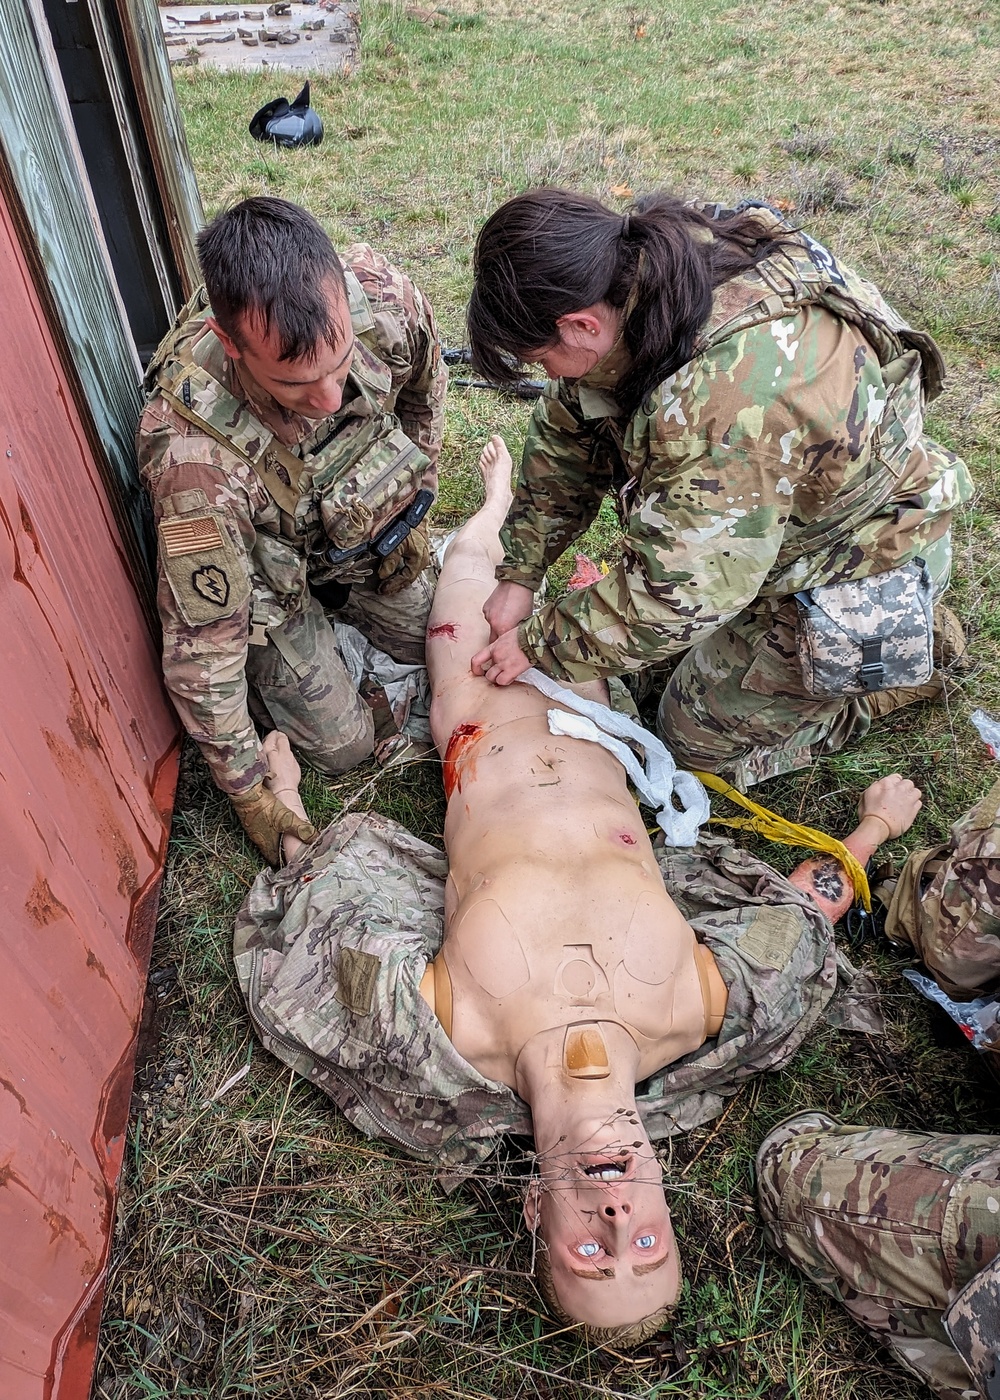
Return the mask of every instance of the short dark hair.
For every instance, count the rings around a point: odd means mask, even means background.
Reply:
[[[711,310],[714,288],[777,251],[788,236],[753,211],[733,212],[714,219],[663,190],[638,199],[625,217],[590,196],[554,187],[540,187],[508,200],[483,224],[474,253],[474,285],[468,312],[468,339],[477,368],[501,385],[517,378],[527,353],[557,345],[559,318],[602,302],[624,311],[622,334],[633,363],[618,383],[617,397],[622,408],[633,414],[652,389],[692,358],[698,335]]]
[[[331,316],[326,285],[331,280],[346,294],[343,266],[329,237],[313,215],[294,203],[272,197],[251,197],[217,215],[196,238],[208,298],[219,325],[239,345],[243,343],[241,320],[248,315],[260,319],[265,332],[277,331],[282,361],[314,357],[322,341],[335,348],[343,333]]]

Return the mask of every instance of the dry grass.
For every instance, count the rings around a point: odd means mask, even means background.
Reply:
[[[138,1079],[95,1393],[102,1400],[142,1397],[436,1397],[694,1396],[736,1400],[903,1400],[923,1394],[837,1310],[765,1250],[753,1204],[751,1153],[769,1127],[796,1107],[820,1106],[851,1120],[986,1131],[1000,1129],[996,1098],[975,1058],[899,979],[903,961],[886,949],[852,951],[875,964],[889,1021],[886,1039],[821,1033],[782,1072],[746,1087],[717,1123],[663,1147],[688,1278],[675,1330],[627,1357],[589,1350],[544,1319],[528,1275],[531,1249],[518,1230],[520,1184],[531,1163],[515,1143],[474,1180],[445,1197],[428,1172],[357,1136],[318,1093],[290,1076],[253,1041],[228,955],[233,917],[259,865],[195,755],[187,754],[151,975],[158,1039]],[[310,205],[340,242],[368,238],[414,274],[434,301],[447,340],[460,343],[472,237],[483,216],[506,196],[536,179],[570,182],[614,200],[660,183],[725,201],[752,194],[787,201],[815,233],[866,270],[910,317],[939,334],[952,370],[948,393],[934,408],[933,431],[969,459],[982,489],[957,530],[955,600],[969,624],[979,669],[949,688],[947,705],[890,716],[859,747],[766,788],[769,805],[843,832],[860,786],[897,768],[923,784],[928,798],[912,843],[935,839],[989,779],[965,717],[975,703],[1000,712],[995,662],[1000,629],[995,441],[1000,422],[1000,195],[994,65],[998,34],[994,5],[973,0],[846,0],[823,7],[806,0],[727,6],[720,0],[552,1],[540,11],[517,0],[451,0],[446,26],[430,29],[391,3],[367,7],[361,76],[313,83],[328,139],[318,150],[275,154],[249,140],[245,124],[262,101],[289,86],[279,78],[182,72],[177,79],[207,206],[255,192],[275,192]],[[502,430],[516,452],[528,418],[523,405],[456,391],[449,406],[439,522],[461,520],[478,501],[473,455],[490,431]],[[311,780],[306,797],[319,822],[358,799],[439,841],[444,807],[434,764],[393,773],[364,770],[332,789]],[[614,523],[605,515],[590,542],[597,556],[614,551]]]

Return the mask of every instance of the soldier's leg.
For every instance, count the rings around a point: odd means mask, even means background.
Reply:
[[[354,586],[346,603],[336,612],[337,619],[357,628],[373,645],[399,663],[425,665],[425,634],[438,575],[436,563],[432,560],[427,568],[409,585],[392,596],[381,595],[376,588],[377,578]]]
[[[819,753],[835,751],[850,739],[864,736],[871,724],[867,701],[852,699],[814,700],[805,694],[795,644],[795,603],[790,599],[772,615],[769,608],[758,606],[743,613],[685,654],[670,677],[658,707],[657,728],[681,767],[718,773],[743,790],[768,778],[809,766]]]
[[[804,1113],[782,1124],[766,1137],[757,1155],[758,1196],[769,1242],[893,1351],[897,1358],[945,1400],[971,1399],[978,1394],[964,1363],[948,1339],[941,1315],[955,1296],[1000,1250],[1000,1137],[949,1136],[840,1125],[823,1113]]]
[[[254,709],[262,707],[274,728],[284,731],[301,756],[327,776],[346,772],[372,755],[374,739],[373,714],[359,696],[335,646],[333,630],[320,604],[311,598],[309,607],[270,632],[266,646],[249,646],[246,669],[248,682],[257,702]]]

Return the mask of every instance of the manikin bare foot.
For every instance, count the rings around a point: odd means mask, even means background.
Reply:
[[[494,434],[485,445],[479,459],[478,464],[485,488],[485,499],[482,509],[492,515],[498,511],[505,518],[513,497],[511,485],[512,459],[503,438]]]
[[[843,843],[864,867],[880,844],[903,834],[911,827],[922,805],[921,792],[909,779],[894,774],[878,780],[864,791],[858,805],[859,824]],[[804,861],[789,877],[791,883],[810,895],[831,922],[836,922],[854,902],[853,884],[844,867],[833,856],[820,856]]]

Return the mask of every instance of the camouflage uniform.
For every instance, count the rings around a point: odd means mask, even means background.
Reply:
[[[355,1126],[441,1168],[452,1181],[491,1153],[499,1133],[531,1133],[529,1108],[504,1084],[488,1080],[460,1056],[418,991],[422,974],[442,943],[446,861],[442,853],[381,816],[352,814],[333,824],[286,869],[259,874],[237,918],[234,946],[237,973],[253,1022],[270,1050],[329,1094]],[[809,898],[756,858],[720,837],[704,837],[695,850],[659,849],[657,854],[668,888],[700,938],[712,949],[729,994],[720,1035],[638,1086],[637,1102],[652,1139],[661,1138],[712,1119],[746,1077],[784,1064],[828,1008],[838,980],[857,977],[835,948],[832,927]],[[850,1024],[856,1029],[878,1029],[859,978],[859,1010]]]
[[[1000,989],[1000,780],[975,807],[954,824],[948,841],[936,847],[913,852],[899,876],[886,919],[886,934],[895,941],[909,943],[946,993],[961,998],[995,995]]]
[[[535,409],[514,502],[502,535],[506,553],[496,577],[536,589],[547,568],[592,522],[604,493],[613,491],[625,536],[621,561],[604,579],[549,604],[519,627],[519,644],[534,666],[564,682],[635,670],[682,655],[660,706],[659,729],[681,765],[721,772],[742,786],[807,764],[818,749],[835,749],[871,722],[867,699],[809,695],[802,682],[795,594],[814,587],[881,574],[918,557],[926,560],[937,592],[946,587],[950,565],[949,527],[954,507],[972,494],[967,468],[955,455],[923,436],[923,402],[940,388],[942,361],[931,339],[910,329],[874,288],[801,233],[782,252],[718,288],[694,358],[651,392],[629,420],[613,397],[628,356],[621,344],[579,381],[551,383]]]
[[[945,1400],[974,1400],[980,1396],[1000,1397],[1000,1381],[990,1382],[1000,1348],[1000,1138],[973,1135],[950,1136],[838,1125],[823,1113],[805,1113],[785,1122],[767,1136],[757,1156],[758,1193],[770,1243],[889,1347],[897,1358]]]
[[[247,793],[267,773],[250,710],[265,726],[285,728],[305,756],[326,772],[343,771],[372,752],[373,722],[337,654],[331,626],[310,588],[325,583],[355,584],[339,615],[400,661],[423,662],[423,634],[434,585],[427,571],[393,597],[379,594],[369,554],[329,567],[315,551],[332,546],[349,556],[406,507],[421,487],[435,489],[446,380],[431,309],[417,287],[366,245],[354,245],[343,257],[355,346],[341,409],[320,423],[286,411],[227,360],[221,344],[204,322],[210,312],[201,289],[186,307],[149,368],[150,396],[138,430],[139,465],[152,496],[159,541],[158,606],[163,626],[163,667],[166,684],[184,725],[199,744],[219,787],[231,794]]]

